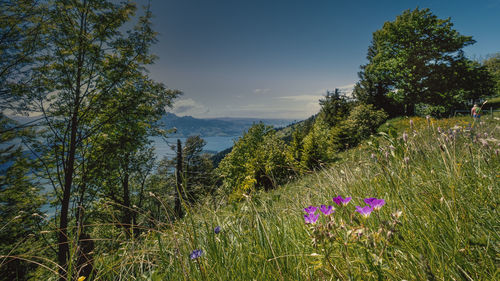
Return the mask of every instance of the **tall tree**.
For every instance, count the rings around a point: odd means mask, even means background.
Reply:
[[[379,103],[383,102],[382,95],[393,101],[388,106],[399,105],[404,113],[414,114],[415,106],[420,103],[431,106],[440,106],[446,110],[469,98],[476,98],[488,91],[483,88],[489,85],[482,83],[484,78],[479,67],[471,63],[464,55],[463,48],[476,42],[469,36],[464,36],[454,29],[450,18],[446,19],[439,19],[428,9],[407,10],[397,17],[395,21],[385,23],[381,29],[374,32],[372,42],[368,50],[368,64],[361,67],[360,78],[355,94],[357,98]],[[383,107],[389,112],[395,112],[389,108]],[[466,85],[474,85],[472,89]]]
[[[42,114],[44,132],[40,131],[37,139],[33,140],[32,149],[43,163],[47,180],[51,182],[56,193],[60,208],[56,215],[59,225],[57,238],[58,246],[58,260],[61,281],[73,276],[67,276],[70,256],[68,238],[75,234],[68,231],[70,221],[77,216],[78,207],[70,210],[70,206],[80,206],[88,189],[89,175],[89,152],[93,146],[95,138],[106,125],[115,123],[118,114],[104,114],[110,109],[108,105],[122,88],[146,80],[145,65],[151,64],[155,57],[148,52],[151,44],[155,42],[156,33],[152,29],[149,19],[150,13],[140,19],[134,28],[124,33],[124,25],[134,18],[136,10],[135,4],[128,2],[117,3],[112,1],[96,0],[54,0],[48,12],[49,17],[44,52],[37,59],[33,72],[29,89],[22,97],[31,99],[27,109],[33,113]],[[108,116],[96,120],[96,116]]]

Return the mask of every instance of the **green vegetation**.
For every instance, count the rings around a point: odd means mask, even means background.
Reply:
[[[326,279],[401,280],[452,279],[463,280],[495,280],[499,277],[495,262],[499,239],[496,227],[500,222],[496,207],[498,203],[500,161],[498,150],[500,133],[495,121],[490,119],[483,124],[470,127],[470,118],[436,120],[419,118],[402,118],[390,122],[382,135],[339,155],[342,160],[319,172],[308,175],[274,190],[254,192],[238,203],[220,205],[211,200],[189,210],[189,215],[177,223],[158,222],[158,227],[143,233],[140,240],[124,242],[120,248],[97,258],[96,263],[101,280],[123,279],[182,280],[186,279],[205,280],[319,280]],[[335,206],[335,212],[329,216],[321,215],[316,224],[304,224],[304,208],[322,204]],[[381,209],[364,218],[354,211],[356,205],[364,206],[363,199],[369,197],[384,198],[386,203]],[[335,205],[331,199],[337,195],[353,197],[346,207]],[[197,249],[202,250],[201,256],[191,259],[190,254]],[[217,234],[213,231],[218,225],[221,231]]]
[[[203,150],[205,143],[199,136],[189,137],[183,145],[178,139],[174,158],[155,161],[151,136],[169,137],[158,121],[180,93],[152,80],[145,69],[156,57],[149,50],[156,40],[149,7],[139,16],[135,4],[93,0],[51,1],[7,0],[0,14],[0,77],[0,278],[7,280],[277,280],[458,280],[499,280],[498,270],[499,138],[498,117],[440,119],[400,116],[406,114],[445,116],[452,109],[485,98],[493,105],[498,94],[498,55],[478,64],[464,57],[462,48],[475,42],[452,29],[451,20],[440,20],[427,9],[408,11],[376,31],[352,99],[335,89],[320,100],[321,110],[317,115],[279,131],[260,123],[251,127],[215,167]],[[3,115],[3,110],[39,115],[39,119],[21,126]],[[332,197],[353,197],[347,205],[333,205]],[[46,215],[40,209],[49,205],[54,214]],[[41,195],[42,186],[51,188],[46,197]],[[388,116],[397,116],[385,125]],[[323,214],[313,211],[319,206]]]
[[[392,22],[386,22],[382,28],[373,33],[372,43],[369,47],[367,56],[368,64],[362,66],[359,74],[360,80],[356,85],[354,92],[355,97],[362,102],[373,104],[378,108],[382,108],[392,116],[403,114],[411,115],[419,113],[423,115],[446,116],[452,109],[464,104],[468,100],[492,94],[493,81],[488,71],[485,67],[466,58],[461,49],[476,42],[469,36],[464,36],[454,30],[450,19],[440,20],[428,9],[418,9],[405,11]]]

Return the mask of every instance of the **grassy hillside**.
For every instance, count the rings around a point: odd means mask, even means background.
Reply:
[[[184,219],[172,225],[156,221],[158,228],[143,234],[144,239],[123,243],[117,251],[105,256],[96,257],[95,265],[99,273],[98,280],[347,280],[498,280],[500,276],[498,268],[500,217],[498,210],[500,199],[500,129],[498,119],[484,118],[483,122],[470,124],[470,118],[434,120],[411,118],[399,118],[382,127],[382,135],[340,155],[341,160],[329,168],[317,173],[312,173],[273,191],[256,193],[230,205],[209,197],[206,203],[191,210]],[[316,223],[305,224],[304,207],[323,205],[333,205],[336,212],[327,216],[321,213]],[[355,211],[355,206],[365,206],[364,198],[383,198],[386,204],[365,218]],[[353,198],[346,206],[336,205],[331,199],[338,196]]]

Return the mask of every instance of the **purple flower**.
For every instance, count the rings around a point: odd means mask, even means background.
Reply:
[[[314,214],[316,212],[317,208],[318,207],[312,206],[310,206],[306,208],[305,207],[304,211],[309,214]]]
[[[351,197],[347,197],[344,199],[343,200],[341,196],[337,196],[332,199],[337,205],[341,205],[341,204],[345,206],[346,205],[348,204],[351,199]]]
[[[364,199],[364,202],[369,205],[371,205],[369,206],[375,210],[377,210],[379,209],[385,204],[385,200],[383,199],[372,198],[374,197],[370,198],[368,198]]]
[[[333,213],[334,212],[333,207],[334,206],[329,206],[321,205],[320,210],[325,215],[329,215]]]
[[[196,249],[198,250],[193,250],[190,255],[190,259],[196,259],[200,257],[203,253],[204,252],[200,249]]]
[[[315,215],[313,214],[304,215],[305,223],[308,224],[312,224],[316,223],[316,222],[319,217],[319,213]]]
[[[373,208],[369,206],[362,207],[358,206],[356,206],[356,211],[362,215],[362,216],[366,218],[370,216],[370,215],[373,210]]]
[[[219,234],[221,230],[220,226],[216,226],[214,229],[214,233],[217,234]]]
[[[407,142],[408,140],[408,135],[405,131],[402,136],[404,142]]]

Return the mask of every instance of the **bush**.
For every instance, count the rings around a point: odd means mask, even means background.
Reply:
[[[247,193],[255,189],[263,188],[268,190],[285,181],[290,173],[290,161],[286,153],[288,148],[284,142],[276,136],[276,134],[272,127],[260,123],[252,126],[235,144],[232,150],[219,164],[218,171],[222,179],[222,188],[226,194],[230,194],[236,198],[240,198],[242,194]]]
[[[371,104],[360,104],[352,109],[347,119],[336,128],[332,129],[332,137],[334,141],[333,145],[338,149],[344,149],[355,146],[362,140],[367,138],[374,133],[379,126],[387,119],[388,115],[382,110],[376,110]]]

